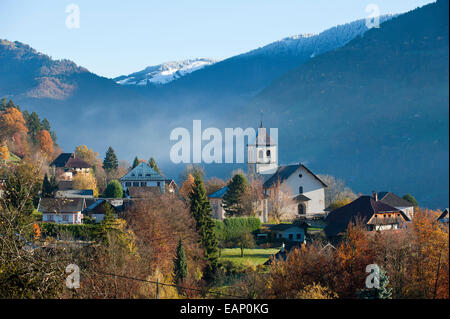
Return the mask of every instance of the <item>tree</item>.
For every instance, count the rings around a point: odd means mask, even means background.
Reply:
[[[38,133],[36,138],[40,149],[45,156],[50,157],[53,153],[53,141],[48,131],[46,130],[42,130]]]
[[[92,167],[94,167],[101,166],[101,162],[97,157],[99,154],[91,149],[90,149],[85,145],[78,145],[80,146],[76,147],[75,152],[76,158],[80,159],[88,163]]]
[[[29,135],[33,144],[35,145],[39,143],[38,135],[41,130],[43,129],[39,117],[35,111],[30,114],[26,111],[25,110],[23,114],[26,121],[26,123],[28,130]]]
[[[10,155],[8,147],[5,143],[4,145],[0,145],[0,159],[6,161],[8,160]]]
[[[154,158],[152,157],[151,157],[148,163],[150,167],[156,171],[156,172],[160,174],[161,172],[157,165],[157,164]]]
[[[223,198],[223,205],[226,212],[227,216],[242,216],[245,212],[244,207],[243,196],[248,186],[248,182],[246,177],[242,174],[235,174],[228,185],[228,189]]]
[[[140,163],[140,162],[137,156],[136,156],[134,160],[132,165],[132,169],[133,169],[139,165]]]
[[[387,288],[387,287],[389,283],[389,279],[386,273],[382,267],[379,267],[379,288],[373,287],[375,288],[367,288],[361,289],[359,293],[358,292],[358,297],[361,299],[392,299],[392,288]]]
[[[347,200],[353,201],[357,196],[350,188],[346,186],[343,180],[330,175],[319,175],[319,177],[327,186],[325,189],[325,207],[327,207],[336,201]]]
[[[407,201],[411,203],[414,207],[418,207],[419,206],[417,200],[413,196],[409,194],[405,194],[402,198]]]
[[[98,192],[96,179],[95,178],[91,173],[87,173],[79,172],[74,176],[72,180],[73,182],[73,188],[79,190],[93,190],[94,194],[94,196],[98,196]]]
[[[338,298],[337,294],[330,290],[329,288],[321,286],[320,284],[314,283],[304,287],[302,291],[299,292],[296,296],[296,298],[301,299],[336,299]]]
[[[344,198],[342,199],[338,199],[331,203],[328,207],[331,210],[335,210],[348,204],[352,201],[350,198]]]
[[[174,265],[175,283],[177,284],[181,284],[186,277],[188,272],[187,258],[185,252],[181,238],[178,243],[176,252],[176,256],[174,260]]]
[[[184,197],[185,199],[189,199],[190,194],[192,193],[193,189],[195,183],[194,178],[191,174],[189,174],[187,179],[186,179],[182,185],[182,186],[179,191],[180,195]]]
[[[1,203],[4,209],[8,209],[8,207],[13,207],[20,211],[21,215],[31,215],[35,205],[37,205],[39,199],[38,195],[42,185],[41,174],[38,168],[31,164],[25,162],[13,167],[8,167],[0,172],[0,175],[5,177],[2,196],[0,197]]]
[[[205,257],[209,263],[209,267],[206,274],[210,275],[214,272],[217,266],[218,254],[218,243],[215,232],[215,225],[212,216],[212,209],[209,201],[207,198],[202,176],[197,172],[194,177],[194,186],[192,191],[189,196],[190,200],[190,210],[192,215],[196,222],[196,228],[200,235],[201,241],[205,251]]]
[[[118,167],[118,160],[116,155],[114,151],[111,146],[110,146],[107,151],[103,162],[103,168],[107,171],[112,171],[117,169]]]
[[[0,140],[3,140],[7,138],[11,138],[15,133],[20,132],[27,133],[28,131],[25,120],[22,114],[18,109],[14,108],[6,108],[5,110],[0,112]]]
[[[55,191],[57,190],[57,186],[55,177],[53,176],[52,176],[49,181],[47,173],[45,173],[42,186],[42,197],[45,198],[51,198],[55,196]]]
[[[235,245],[240,248],[241,252],[241,257],[244,257],[244,249],[247,248],[253,248],[255,245],[255,243],[253,235],[248,231],[247,231],[238,235],[234,240]]]
[[[104,192],[103,196],[107,198],[122,198],[123,196],[123,189],[120,183],[116,180],[111,180],[113,181],[109,182]]]
[[[282,185],[279,179],[268,191],[268,199],[269,215],[269,219],[278,223],[279,222],[286,217],[286,215],[291,211],[292,213],[292,208],[296,203],[293,198],[291,189],[286,185]]]
[[[200,166],[195,164],[188,164],[180,175],[179,180],[180,180],[180,184],[183,184],[189,177],[189,175],[196,176],[194,175],[198,173],[203,178],[205,177],[205,173],[203,167]]]

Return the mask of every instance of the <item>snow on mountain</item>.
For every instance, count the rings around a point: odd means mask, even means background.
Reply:
[[[362,35],[368,30],[365,19],[361,19],[352,22],[330,28],[318,34],[302,34],[284,38],[284,39],[274,42],[244,54],[243,56],[266,55],[288,55],[292,56],[299,55],[307,55],[312,58],[326,52],[343,46],[353,39],[357,36]],[[380,24],[395,17],[396,15],[389,14],[380,16],[379,19]]]
[[[206,58],[197,58],[193,59],[188,59],[181,61],[173,61],[154,66],[150,66],[141,71],[130,74],[127,76],[121,76],[114,79],[118,84],[125,85],[133,85],[144,86],[148,84],[159,85],[165,84],[177,79],[185,75],[213,64],[217,62],[217,60]]]

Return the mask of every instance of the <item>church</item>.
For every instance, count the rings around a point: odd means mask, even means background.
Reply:
[[[274,142],[261,122],[254,142],[247,145],[247,158],[248,170],[247,175],[250,177],[256,177],[262,180],[265,196],[260,208],[260,218],[262,222],[268,222],[270,213],[272,209],[271,203],[274,196],[283,200],[282,215],[280,219],[288,221],[300,217],[325,216],[325,189],[327,185],[309,169],[301,163],[286,165],[278,165],[278,145]],[[223,207],[221,205],[221,199],[225,193],[225,191],[220,190],[208,196],[214,200],[213,211],[214,218],[223,219],[225,218]]]

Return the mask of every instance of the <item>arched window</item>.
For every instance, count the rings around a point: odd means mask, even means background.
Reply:
[[[271,151],[269,150],[266,151],[266,156],[269,157],[270,157],[271,153]]]
[[[301,185],[299,188],[299,194],[303,194],[303,188]]]
[[[304,215],[306,214],[306,210],[304,204],[300,203],[299,205],[298,203],[298,214],[300,215]]]
[[[264,154],[262,150],[260,150],[259,153],[258,157],[261,159],[262,159],[264,155],[262,154]]]

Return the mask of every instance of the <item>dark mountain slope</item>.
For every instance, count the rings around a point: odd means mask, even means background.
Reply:
[[[449,74],[448,1],[438,1],[395,18],[382,24],[380,29],[373,29],[339,49],[321,55],[276,80],[260,94],[249,109],[250,114],[263,107],[268,126],[280,126],[280,157],[286,161],[301,159],[310,161],[312,166],[326,172],[344,177],[357,189],[367,193],[371,191],[370,187],[402,193],[411,192],[425,205],[444,207],[448,205],[449,119]]]

